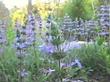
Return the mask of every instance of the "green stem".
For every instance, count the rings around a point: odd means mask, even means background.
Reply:
[[[36,49],[35,45],[36,45],[34,41],[33,45],[34,53],[35,58],[38,58],[36,59],[37,63],[37,67],[39,70],[39,54],[36,53]]]
[[[96,16],[94,4],[94,0],[92,2],[92,6],[94,14],[93,18],[94,17]]]
[[[61,61],[60,59],[58,63],[59,65],[59,69],[60,75],[59,82],[62,82],[61,71]]]
[[[20,70],[19,68],[20,73],[20,77],[19,82],[23,82],[23,79],[21,75],[22,67],[22,61],[23,63],[22,58],[20,58]],[[20,49],[20,55],[22,55],[21,51],[22,52]]]

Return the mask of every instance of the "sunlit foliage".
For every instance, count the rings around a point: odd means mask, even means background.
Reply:
[[[17,20],[21,22],[23,24],[25,20],[25,15],[26,17],[27,12],[26,8],[22,8],[22,9],[16,7],[11,10],[11,15],[9,16],[13,19],[12,20],[13,23]]]

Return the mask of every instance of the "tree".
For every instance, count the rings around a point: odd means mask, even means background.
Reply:
[[[32,0],[28,0],[28,15],[32,10]]]
[[[0,20],[4,21],[7,21],[9,18],[9,11],[2,2],[1,0],[0,2]],[[7,23],[8,22],[6,22],[6,23]]]
[[[64,8],[65,13],[66,13],[72,17],[73,19],[77,18],[90,19],[92,18],[94,14],[93,10],[92,3],[93,0],[68,0],[65,5]]]

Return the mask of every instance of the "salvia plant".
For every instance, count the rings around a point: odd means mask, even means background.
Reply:
[[[29,46],[33,46],[35,49],[36,39],[36,34],[35,21],[35,16],[32,14],[31,13],[28,17],[27,24],[27,43]]]
[[[96,37],[101,36],[105,37],[106,41],[109,35],[109,26],[110,28],[109,19],[110,17],[109,16],[110,8],[109,10],[109,5],[101,5],[98,10],[98,20],[96,21],[92,19],[93,20],[84,20],[80,18],[76,18],[74,21],[72,20],[71,19],[68,15],[65,15],[64,18],[62,25],[62,29],[65,35],[66,35],[65,37],[68,35],[70,35],[72,33],[73,33],[72,36],[75,36],[71,38],[73,38],[74,40],[74,37],[76,41],[77,40],[90,41],[94,41]],[[71,30],[72,32],[70,32]],[[66,31],[66,34],[65,33]]]
[[[68,40],[69,40],[68,36],[69,37],[73,40],[79,40],[88,41],[86,40],[90,41],[90,39],[93,39],[93,33],[95,37],[96,35],[97,37],[97,33],[95,32],[97,24],[97,21],[91,20],[84,20],[80,18],[78,19],[77,17],[74,21],[67,15],[65,15],[64,18],[63,22],[61,26],[62,26],[62,30],[65,37],[67,36]],[[89,37],[88,35],[89,32]]]
[[[64,17],[62,25],[61,26],[63,33],[65,37],[65,39],[68,39],[68,40],[74,38],[74,37],[71,36],[74,36],[74,34],[71,33],[74,33],[76,31],[74,30],[75,28],[74,28],[74,24],[73,23],[74,23],[72,20],[68,15],[66,15]],[[71,37],[71,38],[70,38]]]
[[[26,71],[24,61],[24,57],[30,53],[26,52],[28,51],[28,48],[32,46],[34,50],[34,53],[36,53],[35,50],[36,37],[35,26],[35,16],[34,18],[33,14],[29,14],[27,17],[27,19],[24,25],[21,25],[17,20],[15,25],[16,27],[16,40],[15,44],[16,50],[16,54],[19,60],[20,60],[19,67],[18,66],[19,70],[19,78],[20,82],[23,82],[23,79],[28,75],[28,71]]]
[[[26,42],[26,27],[21,25],[18,23],[16,23],[16,40],[15,44],[16,50],[16,54],[17,58],[21,61],[18,63],[18,76],[19,82],[23,82],[24,80],[25,75],[26,75],[28,74],[24,74],[27,72],[23,70],[25,70],[24,65],[24,57],[25,57],[27,53],[26,52],[27,47]],[[17,29],[18,28],[20,29]]]
[[[110,12],[109,14],[110,10],[110,6],[108,5],[103,5],[99,7],[99,14],[98,15],[100,24],[101,30],[99,34],[100,36],[104,36],[105,39],[107,39],[106,37],[108,37],[108,38],[107,42],[108,40],[108,44],[110,40]]]
[[[59,29],[59,27],[57,23],[55,23],[52,19],[51,21],[47,20],[47,23],[49,23],[49,28],[48,26],[49,30],[46,36],[47,36],[45,41],[45,45],[40,46],[41,51],[46,52],[44,53],[50,56],[50,57],[54,59],[55,63],[54,61],[53,63],[57,64],[57,68],[55,67],[51,67],[51,65],[47,71],[48,73],[50,70],[51,77],[49,78],[54,78],[48,82],[52,82],[50,81],[59,82],[64,82],[64,79],[66,75],[67,74],[63,72],[67,72],[64,70],[65,68],[69,69],[77,65],[81,70],[82,66],[80,62],[78,62],[80,61],[76,59],[76,60],[72,62],[67,64],[65,62],[64,64],[62,63],[64,58],[66,57],[67,53],[66,49],[64,48],[68,48],[65,43],[66,43],[66,39],[65,41],[62,31],[62,29]],[[55,76],[52,75],[54,74]],[[71,78],[70,76],[69,78]]]
[[[94,41],[96,39],[94,38],[98,36],[97,33],[97,28],[98,22],[93,20],[88,20],[90,21],[85,21],[85,26],[86,38],[88,42],[90,41]]]
[[[43,22],[41,17],[40,14],[37,13],[36,18],[36,24],[38,25],[36,25],[38,28],[40,36],[42,31],[43,26]]]

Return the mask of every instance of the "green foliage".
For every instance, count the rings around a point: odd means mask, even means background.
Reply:
[[[12,31],[16,28],[12,28],[12,25],[10,25],[7,29],[7,33],[6,37],[7,35],[7,40],[9,45],[13,44],[14,39],[16,34],[15,35],[15,31]]]
[[[63,51],[60,47],[60,44],[61,46],[64,42],[64,37],[63,37],[61,32],[55,24],[52,24],[51,31],[51,33],[50,31],[52,38],[52,42],[51,40],[53,46],[54,45],[56,47],[56,51],[52,54],[53,58],[59,60],[65,57],[65,53]]]
[[[110,60],[107,59],[110,58],[110,53],[108,52],[110,49],[109,48],[104,46],[105,45],[98,45],[94,44],[96,45],[91,45],[85,46],[82,48],[77,50],[77,49],[72,51],[69,56],[70,60],[75,58],[79,58],[84,66],[85,68],[89,68],[93,70],[95,72],[93,73],[103,74],[101,75],[105,74],[106,75],[110,73],[110,69],[109,71],[110,67],[110,62],[109,64]]]
[[[97,43],[98,45],[102,45],[105,41],[104,37],[98,37],[97,39]]]
[[[94,7],[93,9],[94,4],[91,2],[94,0],[68,0],[68,1],[65,5],[64,9],[65,13],[66,13],[72,17],[72,19],[78,18],[89,19],[93,18],[94,14]]]
[[[52,44],[56,46],[57,46],[61,45],[64,41],[64,40],[62,36],[61,31],[59,29],[56,25],[52,25],[51,32],[52,40]]]
[[[44,58],[42,55],[43,54],[39,52],[37,48],[35,51],[36,51],[36,55],[35,53],[33,49],[34,48],[29,48],[28,52],[29,50],[30,55],[26,56],[24,60],[26,68],[29,72],[29,76],[26,78],[25,79],[26,82],[43,82],[47,81],[52,82],[58,82],[60,81],[56,79],[65,78],[74,78],[78,79],[81,78],[85,80],[89,79],[87,77],[87,75],[88,71],[92,69],[94,73],[96,73],[104,75],[110,74],[110,47],[102,44],[103,40],[101,40],[101,44],[99,41],[100,44],[90,45],[85,46],[80,49],[75,49],[69,52],[68,54],[66,53],[66,56],[64,56],[65,53],[54,53],[55,55],[54,55],[55,61],[54,59],[49,56],[46,55]],[[0,53],[0,81],[3,82],[18,82],[18,63],[21,62],[17,59],[14,49],[10,46],[12,45],[7,45],[6,50],[5,48],[6,53],[5,51],[2,56]],[[79,68],[63,67],[59,69],[59,62],[55,60],[60,60],[62,59],[62,61],[68,63],[74,60],[75,58],[79,58],[84,67],[80,70]],[[10,28],[9,29],[7,34],[9,43],[12,44],[14,37],[14,32],[11,31],[14,29]],[[58,35],[61,35],[60,30],[55,27],[51,28],[54,29],[52,33],[52,37],[53,35],[55,39]],[[55,69],[55,71],[50,74],[44,74],[45,70],[44,72],[43,69],[49,69],[47,68]],[[64,42],[64,39],[60,38],[59,40],[58,37],[56,41],[63,41],[54,44],[54,45],[58,45],[62,44],[62,42]],[[61,54],[65,57],[62,57],[61,58],[58,56],[63,56]],[[39,43],[41,42],[36,42]],[[40,44],[36,45],[37,46]],[[31,54],[30,52],[31,50]],[[57,57],[56,55],[57,54]]]

